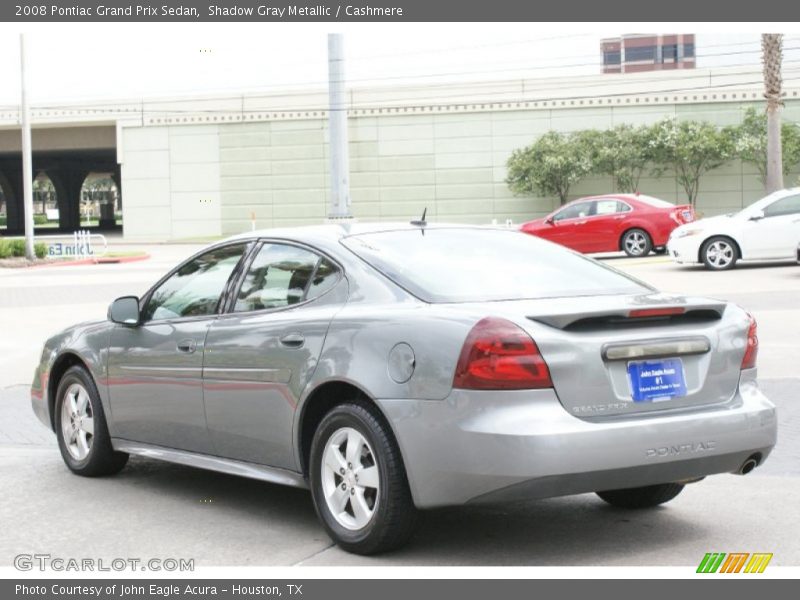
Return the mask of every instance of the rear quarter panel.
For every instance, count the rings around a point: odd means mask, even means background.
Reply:
[[[455,368],[464,340],[477,319],[470,315],[446,312],[435,306],[411,300],[403,304],[368,306],[349,304],[332,321],[316,370],[306,390],[312,390],[324,382],[334,380],[351,382],[374,399],[400,398],[426,400],[442,400],[450,393]],[[413,351],[413,372],[407,381],[399,382],[390,377],[389,367],[390,353],[399,344],[407,344]]]

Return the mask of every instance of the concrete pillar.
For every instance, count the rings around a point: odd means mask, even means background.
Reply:
[[[24,231],[24,219],[22,205],[22,180],[21,163],[14,168],[8,168],[4,169],[3,173],[5,181],[4,190],[7,195],[7,223],[6,234],[11,235],[21,235]]]

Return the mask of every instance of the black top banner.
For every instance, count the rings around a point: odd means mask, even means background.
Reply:
[[[756,22],[772,17],[784,22],[800,20],[800,3],[783,0],[673,0],[667,3],[636,0],[560,0],[555,2],[547,0],[344,0],[340,1],[320,0],[312,3],[260,0],[158,0],[133,2],[129,0],[4,0],[0,5],[0,21],[9,22],[203,22],[216,21],[239,22],[439,22],[633,22],[637,21]]]

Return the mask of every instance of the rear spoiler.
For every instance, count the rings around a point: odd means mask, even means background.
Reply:
[[[700,303],[673,305],[634,306],[612,310],[583,311],[579,313],[558,313],[546,315],[531,315],[526,318],[565,331],[600,329],[608,326],[623,327],[651,326],[655,323],[662,324],[676,324],[703,321],[720,320],[727,305],[721,301]]]

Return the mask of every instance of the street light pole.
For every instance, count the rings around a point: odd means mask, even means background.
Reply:
[[[330,165],[330,201],[328,219],[345,219],[351,217],[350,208],[348,138],[347,103],[345,84],[343,34],[328,34],[329,105]]]
[[[25,253],[27,260],[35,259],[34,246],[34,237],[33,198],[32,187],[33,183],[32,164],[32,151],[29,104],[27,99],[26,76],[25,41],[24,34],[20,34],[21,98],[20,112],[22,136],[23,195],[23,208],[25,239]]]

